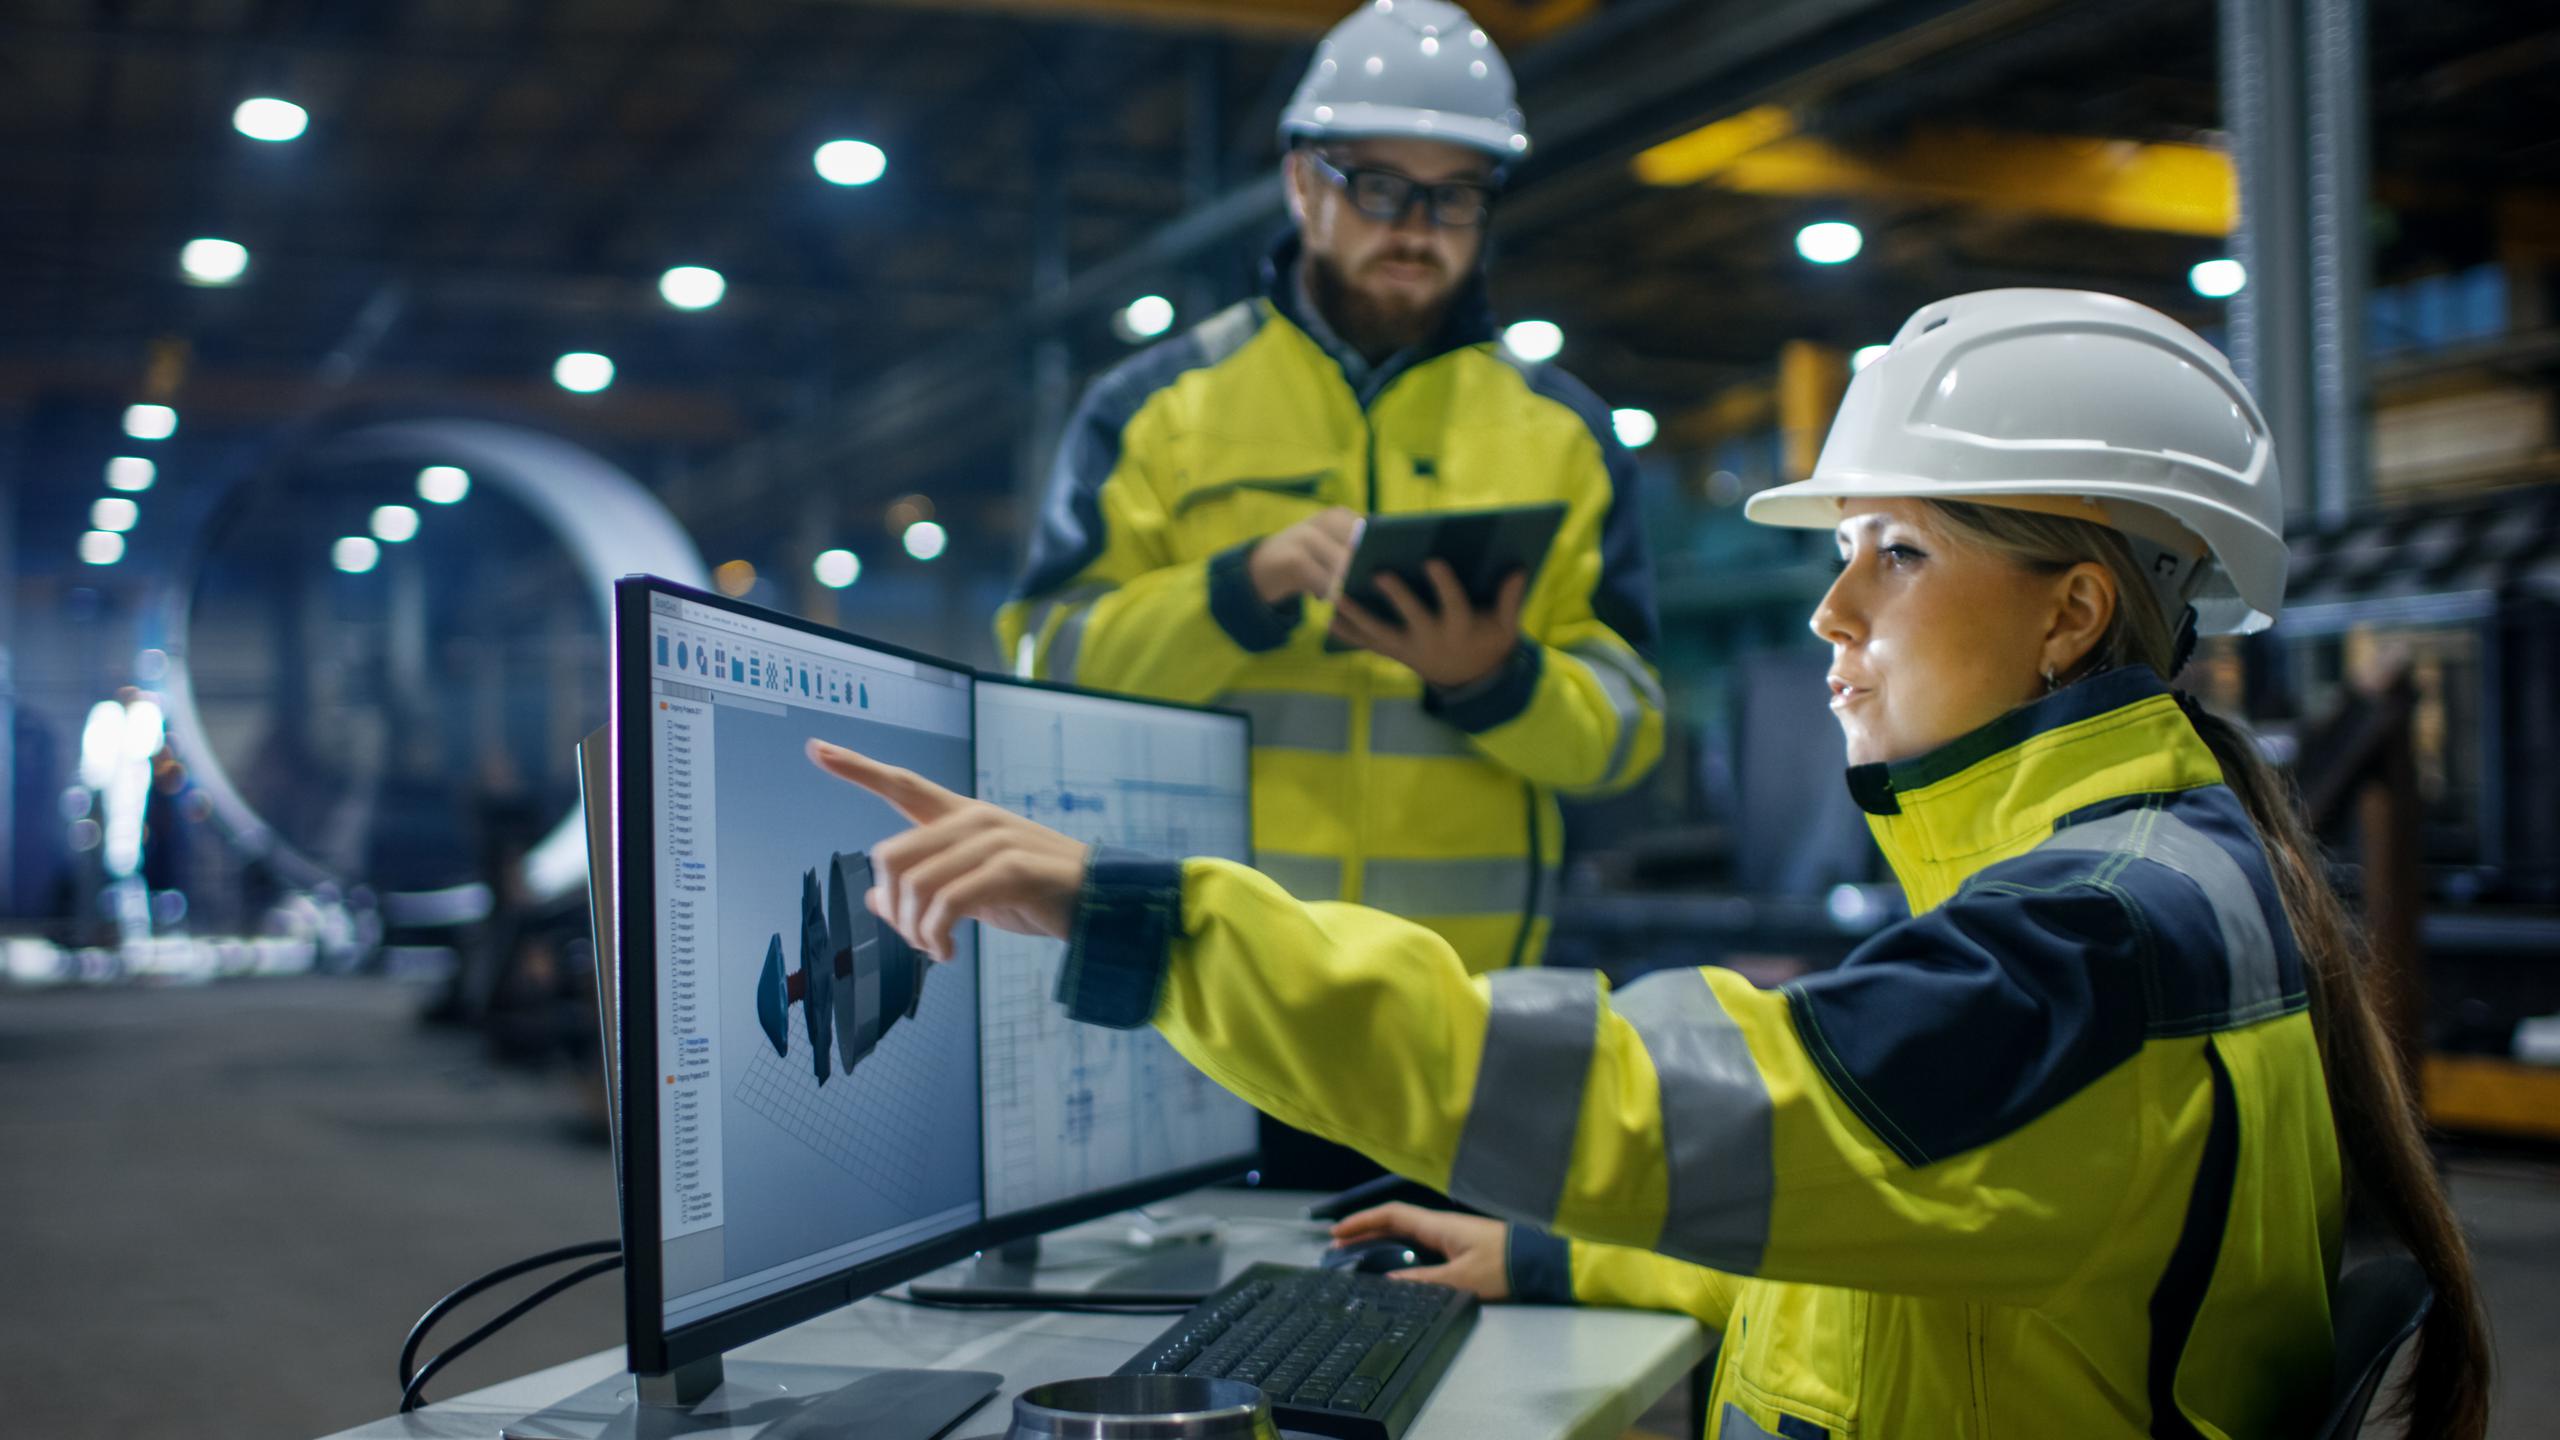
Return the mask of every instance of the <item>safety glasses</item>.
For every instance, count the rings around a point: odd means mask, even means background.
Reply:
[[[1435,226],[1459,229],[1474,228],[1487,223],[1498,189],[1491,185],[1467,182],[1425,184],[1390,170],[1339,166],[1320,151],[1309,148],[1303,152],[1319,174],[1344,192],[1354,208],[1368,217],[1391,224],[1400,223],[1417,202],[1423,204],[1426,217]]]

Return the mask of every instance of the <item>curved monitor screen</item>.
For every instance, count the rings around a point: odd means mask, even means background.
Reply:
[[[655,882],[658,1166],[663,1322],[669,1330],[970,1227],[982,1219],[976,936],[965,926],[953,963],[928,963],[866,910],[870,845],[907,827],[884,802],[814,771],[803,750],[811,737],[854,748],[966,793],[973,786],[971,675],[666,594],[652,594],[648,643]]]

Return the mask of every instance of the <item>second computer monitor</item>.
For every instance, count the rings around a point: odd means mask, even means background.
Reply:
[[[987,927],[979,940],[985,1213],[995,1225],[1063,1205],[1087,1212],[1104,1197],[1244,1170],[1258,1145],[1256,1113],[1200,1074],[1152,1029],[1111,1030],[1070,1022],[1052,999],[1066,948],[1062,942],[1016,936]],[[1250,862],[1249,728],[1241,715],[982,677],[976,687],[977,796],[1078,839],[1168,859],[1202,856]]]

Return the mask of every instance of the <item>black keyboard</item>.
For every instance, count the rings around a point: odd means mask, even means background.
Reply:
[[[1203,1301],[1120,1368],[1122,1374],[1161,1373],[1230,1378],[1254,1383],[1269,1395],[1280,1428],[1354,1440],[1398,1440],[1448,1367],[1477,1318],[1477,1298],[1453,1288],[1343,1270],[1316,1270],[1264,1263],[1252,1266]]]

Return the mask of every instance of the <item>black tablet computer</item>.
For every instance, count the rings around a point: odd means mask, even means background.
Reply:
[[[1523,506],[1368,516],[1344,576],[1342,593],[1373,615],[1392,622],[1397,612],[1375,585],[1380,574],[1396,574],[1424,605],[1436,608],[1435,590],[1425,570],[1425,561],[1438,557],[1450,565],[1470,603],[1481,610],[1493,605],[1507,576],[1518,570],[1533,586],[1568,508],[1562,501]],[[1325,648],[1339,651],[1357,648],[1329,635]]]

